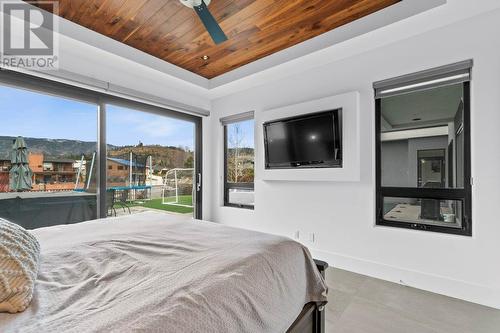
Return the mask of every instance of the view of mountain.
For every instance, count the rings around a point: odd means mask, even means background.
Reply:
[[[24,138],[30,152],[42,152],[46,155],[52,157],[66,157],[81,156],[82,154],[89,155],[97,149],[96,142],[87,142],[75,140],[56,139],[34,138]],[[15,139],[15,137],[0,136],[0,158],[9,158],[9,155],[12,149],[12,144]]]
[[[186,148],[174,147],[171,146],[167,147],[155,145],[147,146],[140,143],[136,146],[127,146],[121,147],[112,145],[108,145],[108,156],[117,158],[128,159],[131,151],[138,159],[146,159],[147,156],[152,156],[154,168],[158,170],[162,168],[189,167],[193,167],[193,152]],[[24,138],[30,152],[44,153],[45,157],[60,158],[79,159],[82,154],[90,157],[97,148],[96,142],[88,142],[75,140],[57,139],[33,138]],[[10,159],[10,154],[15,137],[0,136],[0,159]],[[141,164],[146,164],[144,160]]]
[[[112,147],[108,147],[108,156],[117,158],[128,159],[131,151],[136,158],[139,164],[147,164],[146,159],[148,156],[152,156],[154,170],[159,171],[164,168],[170,169],[173,168],[193,168],[193,152],[188,150],[187,148],[174,147],[170,146],[168,147],[156,145],[144,145],[140,144],[136,146]]]

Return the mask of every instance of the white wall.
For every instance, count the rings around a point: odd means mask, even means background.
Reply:
[[[401,280],[409,285],[500,308],[500,219],[496,208],[500,202],[500,153],[497,148],[500,143],[500,41],[495,35],[500,29],[500,12],[498,10],[442,28],[348,58],[340,60],[233,94],[213,101],[209,141],[205,145],[205,154],[210,155],[210,179],[211,210],[207,217],[225,224],[289,236],[300,230],[302,239],[312,250],[316,257],[327,259],[331,265],[357,272],[397,282]],[[374,180],[374,102],[372,82],[455,62],[474,58],[472,93],[472,171],[474,179],[473,196],[473,237],[467,237],[374,226],[375,197]],[[339,94],[351,91],[359,91],[361,95],[361,182],[266,182],[261,180],[262,170],[256,170],[256,205],[254,211],[221,206],[221,180],[219,171],[222,147],[219,117],[255,109],[257,114],[273,108]],[[310,244],[306,238],[309,232],[315,232],[316,241]],[[257,128],[256,141],[262,138],[261,129]]]
[[[210,102],[208,98],[202,97],[202,88],[196,86],[172,77],[168,75],[132,61],[98,49],[68,37],[61,35],[59,48],[60,68],[66,70],[92,78],[161,97],[167,99],[206,109],[210,109]]]

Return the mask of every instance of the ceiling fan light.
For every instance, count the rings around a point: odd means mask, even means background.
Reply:
[[[219,44],[224,42],[228,39],[224,32],[221,28],[217,21],[210,12],[207,6],[210,4],[211,0],[178,0],[183,4],[188,7],[192,8],[196,13],[205,27],[210,36],[215,44]]]
[[[202,2],[202,1],[208,6],[211,2],[211,0],[179,0],[182,4],[190,8],[195,8],[193,7],[200,6]]]

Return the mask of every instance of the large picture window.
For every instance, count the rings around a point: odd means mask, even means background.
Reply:
[[[465,235],[472,235],[471,222],[470,113],[470,82],[472,62],[468,61],[379,82],[374,84],[376,97],[376,189],[377,193],[376,206],[377,211],[376,224],[381,225]]]
[[[0,73],[0,115],[4,125],[0,131],[0,217],[30,229],[62,224],[71,224],[109,216],[126,215],[147,210],[169,214],[187,214],[202,218],[202,117],[187,114],[160,107],[145,94],[143,102],[2,69]],[[130,91],[139,94],[134,99],[140,100],[141,92]]]
[[[224,131],[224,205],[227,206],[254,209],[254,127],[253,112],[247,114],[239,115],[221,120]]]
[[[0,116],[3,125],[0,131],[0,204],[0,217],[15,222],[28,229],[32,229],[54,225],[74,223],[97,218],[96,162],[97,158],[97,119],[98,105],[33,91],[0,85]]]

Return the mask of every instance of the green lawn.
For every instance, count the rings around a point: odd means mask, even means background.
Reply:
[[[193,212],[193,208],[166,204],[162,204],[162,199],[153,199],[140,204],[136,204],[144,207],[162,210],[179,213],[185,214]],[[192,196],[188,195],[184,196],[179,196],[179,204],[192,205]],[[173,198],[168,198],[167,202],[170,201],[175,201],[175,197]]]

